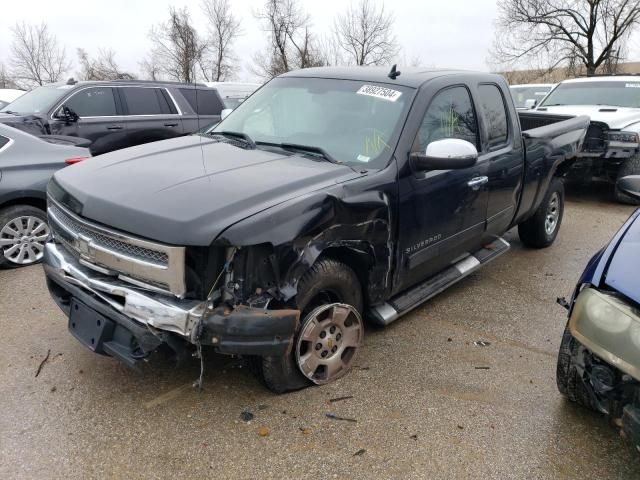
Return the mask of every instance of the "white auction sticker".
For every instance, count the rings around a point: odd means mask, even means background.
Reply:
[[[640,84],[636,83],[627,83],[626,85],[625,83],[625,88],[640,88]]]
[[[358,94],[370,96],[394,102],[402,95],[402,92],[388,88],[381,87],[372,85],[363,85],[356,93]]]

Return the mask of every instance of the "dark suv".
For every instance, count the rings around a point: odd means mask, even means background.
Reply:
[[[193,132],[204,126],[220,119],[223,103],[217,91],[202,84],[189,84],[169,82],[131,81],[75,81],[71,79],[65,83],[57,83],[36,88],[0,110],[0,122],[37,135],[46,134],[75,136],[92,140],[91,151],[95,155],[127,147],[179,136]]]

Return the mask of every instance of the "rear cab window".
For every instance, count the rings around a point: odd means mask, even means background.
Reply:
[[[5,137],[0,135],[0,151],[2,151],[5,146],[9,143],[9,138]]]
[[[480,108],[486,125],[488,146],[489,150],[505,145],[509,139],[509,127],[507,109],[503,94],[498,86],[494,84],[482,84],[478,86]]]

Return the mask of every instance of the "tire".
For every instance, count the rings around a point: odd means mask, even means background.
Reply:
[[[616,181],[628,175],[640,175],[640,155],[636,155],[631,157],[624,162],[619,169]],[[640,205],[640,199],[637,199],[630,196],[621,191],[615,185],[614,190],[614,197],[617,202],[636,206]]]
[[[297,344],[307,316],[323,305],[335,303],[346,304],[353,307],[359,314],[363,310],[363,301],[361,288],[356,274],[351,268],[340,262],[330,259],[322,259],[315,264],[303,275],[298,284],[298,293],[295,298],[296,307],[301,311],[301,325],[295,340]],[[260,381],[270,390],[276,393],[283,393],[304,388],[314,384],[301,371],[296,360],[296,347],[290,354],[280,357],[252,357],[249,361],[250,368]]]
[[[580,348],[583,348],[580,344],[571,334],[567,322],[559,351],[556,372],[556,382],[559,391],[571,401],[591,410],[598,411],[592,400],[590,395],[580,377],[573,361]]]
[[[49,235],[46,214],[43,210],[29,205],[16,205],[0,210],[0,268],[4,269],[32,265],[41,261],[46,241]],[[17,227],[24,228],[24,234],[20,235]]]
[[[533,216],[517,226],[520,239],[525,246],[533,248],[545,248],[553,244],[557,236],[562,222],[564,210],[564,198],[565,198],[563,182],[559,178],[554,177],[550,184],[543,200]]]

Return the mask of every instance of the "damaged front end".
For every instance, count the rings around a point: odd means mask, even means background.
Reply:
[[[236,249],[227,247],[227,258],[207,296],[193,297],[194,290],[202,292],[202,278],[194,274],[189,260],[184,261],[184,252],[114,232],[86,221],[58,205],[48,211],[54,237],[45,247],[44,264],[49,289],[55,301],[69,318],[69,329],[74,336],[94,352],[115,357],[131,367],[163,345],[170,347],[180,359],[189,356],[196,346],[211,345],[220,353],[247,355],[284,355],[291,351],[294,336],[299,320],[299,311],[290,309],[269,310],[271,295],[258,290],[243,303],[239,295],[240,285],[234,278],[232,264]],[[203,262],[204,267],[211,267],[210,262]],[[149,253],[163,251],[162,256]],[[183,272],[184,280],[175,272]],[[60,221],[65,214],[67,222]]]

